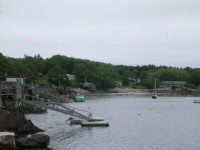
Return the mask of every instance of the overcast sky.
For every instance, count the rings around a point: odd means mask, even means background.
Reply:
[[[39,54],[45,59],[57,54],[77,58],[113,64],[114,65],[129,65],[131,66],[152,64],[158,66],[162,65],[176,67],[187,67],[200,68],[200,0],[0,0],[0,52],[5,56],[17,58],[23,58],[25,54],[29,56],[33,56]]]

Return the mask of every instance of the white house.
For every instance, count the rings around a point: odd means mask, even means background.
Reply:
[[[75,80],[75,75],[73,75],[67,74],[67,76],[69,79],[70,80]]]
[[[132,77],[130,77],[128,79],[129,81],[129,85],[140,84],[141,82],[141,80],[140,79],[136,79]]]
[[[115,85],[117,86],[117,85],[121,86],[122,85],[122,81],[115,81]]]
[[[20,78],[6,78],[6,81],[11,82],[17,82],[17,80],[20,81]],[[21,78],[21,84],[23,84],[23,78]],[[26,78],[25,77],[25,79],[26,79]]]

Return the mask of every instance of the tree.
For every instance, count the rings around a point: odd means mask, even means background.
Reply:
[[[129,83],[128,84],[129,80],[131,82],[128,78],[130,77],[136,79],[137,76],[131,71],[127,70],[125,71],[124,71],[122,75],[123,85],[128,85]]]
[[[48,72],[48,80],[49,82],[54,84],[58,86],[62,85],[66,86],[70,86],[71,84],[71,83],[68,78],[65,74],[65,70],[61,67],[58,65],[54,67]]]
[[[7,75],[10,70],[10,69],[9,66],[10,68],[9,63],[6,57],[2,55],[4,54],[0,53],[0,75],[5,76],[6,73]]]
[[[101,89],[101,88],[105,90],[109,88],[110,88],[114,87],[114,83],[116,75],[116,73],[112,67],[108,65],[104,64],[100,64],[96,69],[96,71],[95,78],[96,78],[95,82],[94,82],[97,88]]]
[[[54,67],[60,64],[54,59],[50,58],[51,59],[47,58],[44,63],[45,68],[44,66],[45,72],[45,74],[48,74],[46,73]]]
[[[196,68],[192,70],[191,73],[191,82],[197,86],[199,86],[200,84],[200,69],[198,68]]]

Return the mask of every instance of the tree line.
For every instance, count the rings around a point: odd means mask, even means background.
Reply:
[[[60,85],[70,87],[76,86],[79,87],[83,87],[83,83],[86,81],[94,84],[97,89],[106,89],[115,87],[115,81],[122,81],[124,85],[128,85],[129,80],[127,79],[130,77],[137,79],[140,79],[142,88],[153,88],[154,84],[154,79],[157,78],[157,86],[159,87],[160,82],[165,81],[184,81],[187,83],[186,86],[192,88],[197,88],[200,84],[200,69],[188,67],[182,68],[166,66],[157,66],[150,64],[148,65],[136,66],[114,65],[101,62],[97,62],[93,61],[74,58],[61,55],[55,55],[49,58],[43,59],[39,54],[32,57],[25,54],[23,58],[12,58],[4,55],[0,52],[0,76],[5,76],[6,73],[9,76],[21,76],[19,75],[28,76],[35,76],[32,78],[27,78],[25,83],[42,84],[46,84],[58,86]],[[69,80],[66,74],[76,75],[76,80],[74,81]],[[1,77],[1,81],[2,80],[6,79]]]

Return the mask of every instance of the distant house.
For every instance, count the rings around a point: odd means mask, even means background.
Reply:
[[[69,79],[70,80],[75,80],[75,75],[73,75],[67,74],[67,76]]]
[[[133,82],[128,82],[130,86],[131,85],[135,85],[137,83]]]
[[[122,85],[122,81],[115,81],[115,85],[118,86],[118,85],[121,86]]]
[[[89,83],[87,82],[83,84],[85,85],[84,86],[90,87],[88,86],[93,86],[93,83]]]
[[[141,84],[141,80],[140,79],[136,79],[132,77],[130,77],[128,78],[129,82],[128,81],[129,85],[135,85],[138,84],[136,85]]]
[[[93,83],[89,83],[88,82],[84,83],[84,86],[87,86],[88,90],[91,91],[96,91],[96,87]]]
[[[11,82],[16,82],[21,80],[21,84],[23,84],[23,78],[19,79],[21,78],[6,78],[6,81]],[[26,78],[25,77],[25,79],[26,79]]]
[[[186,83],[183,81],[164,81],[160,83],[160,87],[166,87],[179,86],[184,86]]]

